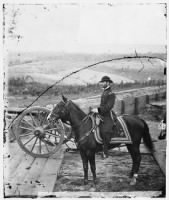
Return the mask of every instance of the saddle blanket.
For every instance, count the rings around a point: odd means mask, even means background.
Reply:
[[[117,116],[117,120],[116,125],[113,131],[112,136],[110,143],[111,144],[123,143],[124,144],[132,144],[132,141],[127,127],[125,122],[122,117],[123,116],[119,116],[118,118]],[[99,127],[98,126],[95,130],[94,128],[94,134],[95,138],[98,143],[103,144],[103,141],[100,135]]]

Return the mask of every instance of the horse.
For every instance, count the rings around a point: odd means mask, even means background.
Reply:
[[[62,101],[59,102],[49,114],[47,118],[48,120],[53,122],[56,120],[61,119],[64,123],[69,122],[72,128],[74,135],[76,144],[78,144],[78,148],[80,152],[81,159],[82,159],[84,175],[84,185],[88,184],[88,163],[90,163],[91,172],[92,172],[94,186],[97,182],[96,175],[96,171],[95,154],[102,150],[102,145],[97,142],[92,131],[93,129],[93,125],[92,121],[88,115],[84,112],[73,102],[62,95]],[[132,142],[131,144],[125,144],[128,150],[131,155],[132,161],[132,168],[130,174],[131,182],[130,180],[130,185],[135,185],[138,177],[138,173],[141,160],[141,156],[139,147],[142,139],[150,151],[153,151],[153,145],[151,137],[149,132],[149,128],[146,122],[142,119],[136,116],[128,115],[122,115],[123,119],[125,122],[130,134]],[[116,147],[120,145],[120,144],[110,144],[109,149]]]

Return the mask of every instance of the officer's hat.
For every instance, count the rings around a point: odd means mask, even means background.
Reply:
[[[106,82],[113,83],[113,81],[109,78],[111,77],[105,76],[103,76],[100,82]]]

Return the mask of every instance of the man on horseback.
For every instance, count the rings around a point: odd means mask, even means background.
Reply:
[[[100,82],[99,82],[102,87],[103,91],[101,98],[100,107],[92,109],[92,112],[95,112],[100,114],[102,119],[103,119],[103,122],[100,123],[100,131],[103,138],[103,149],[104,153],[103,156],[104,158],[108,157],[108,145],[110,141],[112,132],[113,132],[113,127],[115,126],[117,118],[116,115],[112,109],[113,109],[115,102],[115,97],[116,99],[115,93],[112,92],[111,85],[114,82],[107,76],[103,76]],[[112,113],[113,118],[113,122],[112,119],[111,114]],[[110,123],[110,119],[111,121],[113,123]]]

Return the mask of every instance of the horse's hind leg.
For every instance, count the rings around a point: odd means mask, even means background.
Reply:
[[[85,185],[88,184],[88,158],[86,154],[84,153],[86,152],[80,151],[80,153],[82,160],[83,164],[84,176],[84,183]]]
[[[132,180],[130,184],[132,185],[136,184],[136,180],[138,176],[138,173],[140,165],[141,160],[141,156],[139,148],[139,145],[136,146],[132,145],[127,145],[128,151],[130,152],[132,159],[132,169],[130,175],[132,178]]]
[[[89,158],[90,165],[91,171],[93,175],[93,181],[95,185],[96,183],[96,170],[95,157],[95,153],[91,152],[91,153],[88,158]]]

